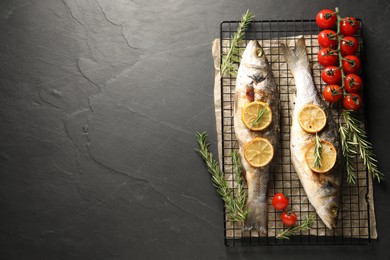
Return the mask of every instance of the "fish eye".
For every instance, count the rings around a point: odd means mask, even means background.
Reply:
[[[257,55],[258,57],[262,57],[264,53],[263,54],[263,49],[261,48],[260,47],[257,51]]]
[[[331,213],[335,216],[339,215],[338,214],[339,209],[337,208],[339,207],[335,206],[331,209]]]

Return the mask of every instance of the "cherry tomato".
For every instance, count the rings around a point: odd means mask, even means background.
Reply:
[[[323,93],[324,99],[331,103],[337,102],[338,101],[342,98],[343,94],[341,87],[337,85],[327,85],[324,90]]]
[[[345,108],[345,109],[350,110],[358,110],[362,103],[361,97],[358,94],[354,93],[349,93],[349,94],[345,96],[343,100],[343,104]]]
[[[321,10],[316,16],[316,22],[319,27],[324,29],[328,29],[333,27],[336,23],[337,22],[337,18],[335,12],[336,11],[325,9],[323,10]]]
[[[322,66],[326,66],[335,65],[338,60],[338,52],[330,48],[323,48],[319,51],[318,56],[318,61]]]
[[[283,193],[276,193],[273,198],[272,200],[272,204],[275,209],[278,210],[283,210],[288,206],[289,200],[285,197]]]
[[[346,17],[342,19],[340,23],[340,32],[345,36],[351,36],[353,35],[358,31],[359,27],[359,22],[353,17]]]
[[[362,80],[358,75],[354,74],[348,74],[344,79],[344,84],[345,90],[349,93],[355,93],[359,92],[362,87]]]
[[[360,60],[357,56],[353,55],[348,55],[344,57],[342,61],[342,67],[344,71],[346,74],[355,73],[360,69],[361,64]]]
[[[341,41],[340,52],[341,50],[342,55],[351,55],[355,53],[358,49],[358,42],[356,38],[351,36],[345,36]]]
[[[328,66],[324,68],[321,73],[321,76],[324,82],[331,85],[339,83],[341,80],[341,71],[339,67],[333,66]]]
[[[332,30],[324,30],[320,32],[318,36],[318,42],[320,46],[324,48],[333,47],[335,48],[336,47],[338,42],[337,39],[338,39],[337,36],[336,32]]]
[[[284,225],[288,227],[295,225],[296,221],[297,221],[297,217],[295,213],[294,212],[288,213],[290,212],[284,212],[281,214],[281,218]]]

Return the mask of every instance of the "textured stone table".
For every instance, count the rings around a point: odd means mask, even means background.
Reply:
[[[211,43],[218,35],[221,20],[238,20],[247,9],[253,11],[258,19],[311,19],[321,8],[333,8],[338,4],[344,15],[358,16],[364,21],[365,63],[369,133],[380,162],[380,168],[386,175],[390,171],[388,121],[384,113],[390,109],[389,38],[388,33],[390,4],[383,1],[361,1],[357,4],[335,1],[198,1],[62,0],[5,0],[0,3],[0,105],[0,228],[1,259],[268,259],[328,259],[333,255],[340,259],[388,259],[390,242],[389,210],[387,182],[374,185],[374,189],[379,239],[372,242],[370,246],[322,246],[226,248],[224,244],[222,203],[199,156],[195,152],[195,131],[208,131],[212,151],[216,153],[216,136],[212,89],[214,73],[211,52]]]

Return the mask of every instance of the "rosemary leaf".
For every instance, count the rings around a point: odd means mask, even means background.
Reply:
[[[275,237],[278,239],[289,239],[290,236],[294,235],[299,231],[305,231],[309,229],[310,229],[314,222],[314,217],[313,215],[309,215],[308,217],[303,220],[300,224],[300,225],[293,226],[288,228],[284,230]]]
[[[344,140],[342,135],[342,146],[345,139],[347,144],[345,149],[346,153],[343,150],[344,158],[352,157],[357,152],[363,160],[363,163],[369,173],[379,182],[384,178],[384,174],[379,171],[377,164],[377,160],[375,155],[373,151],[372,145],[369,141],[365,130],[361,127],[362,123],[357,119],[356,114],[352,111],[344,110],[342,114],[345,125],[345,129],[340,128],[340,133],[342,131],[346,132]],[[350,149],[349,145],[353,145],[355,147]],[[348,172],[348,166],[347,169]]]
[[[245,208],[245,201],[246,195],[244,190],[242,186],[241,174],[239,178],[237,173],[235,177],[237,182],[237,191],[233,193],[233,189],[229,188],[223,172],[219,164],[213,157],[213,156],[209,150],[209,143],[207,143],[207,134],[204,132],[201,133],[197,132],[196,137],[199,147],[199,149],[195,149],[199,154],[202,158],[208,170],[211,175],[213,183],[225,204],[225,207],[229,214],[228,215],[231,221],[242,221],[246,218],[247,211]],[[240,171],[241,166],[239,162],[234,165],[235,171]]]
[[[229,74],[233,76],[236,76],[237,72],[237,67],[233,65],[238,59],[239,58],[235,57],[239,55],[239,45],[242,40],[244,36],[244,33],[246,29],[249,24],[254,18],[254,14],[247,10],[245,14],[243,15],[239,24],[237,30],[234,34],[231,40],[230,46],[226,55],[223,56],[221,62],[221,75]]]
[[[322,167],[321,158],[322,160],[322,149],[321,140],[317,133],[316,132],[315,140],[315,144],[314,153],[315,159],[313,165],[313,167],[318,169]]]
[[[266,110],[264,106],[258,111],[258,113],[252,124],[251,128],[252,128],[258,124],[260,123],[261,118],[265,112]]]

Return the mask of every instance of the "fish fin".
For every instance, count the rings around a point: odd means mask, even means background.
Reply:
[[[249,210],[248,214],[244,222],[244,226],[243,229],[246,230],[250,230],[254,229],[258,231],[262,234],[265,234],[267,230],[267,202],[248,201],[247,207]]]
[[[296,71],[303,68],[309,71],[310,71],[310,65],[308,57],[306,50],[305,40],[303,36],[301,38],[297,40],[296,45],[294,49],[291,49],[284,44],[282,42],[281,46],[284,57],[287,63],[292,74],[295,76]]]

